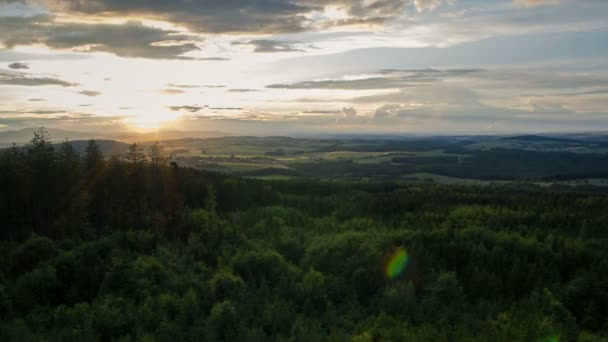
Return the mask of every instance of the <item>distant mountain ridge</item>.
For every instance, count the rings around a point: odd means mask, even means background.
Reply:
[[[58,143],[67,140],[71,141],[96,139],[97,140],[113,140],[132,143],[133,142],[143,142],[169,140],[175,140],[191,138],[208,138],[228,136],[234,136],[234,134],[216,131],[185,131],[171,130],[152,132],[132,132],[124,131],[104,133],[81,131],[75,131],[51,128],[47,128],[52,143]],[[39,127],[30,127],[17,130],[5,131],[0,132],[0,147],[6,147],[13,143],[20,145],[28,143],[33,138],[33,132]]]
[[[121,155],[128,150],[129,144],[113,140],[102,140],[96,139],[95,141],[99,148],[102,153],[106,158],[115,155]],[[76,152],[82,155],[84,154],[89,141],[90,140],[78,140],[76,141],[71,141],[69,142],[74,148]],[[56,143],[55,146],[59,146]]]
[[[52,142],[60,142],[66,139],[71,140],[77,140],[100,139],[105,136],[102,134],[92,132],[76,131],[48,128],[47,131]],[[37,128],[25,128],[17,130],[0,132],[0,144],[10,144],[15,143],[21,145],[29,142],[33,138],[33,133]]]
[[[519,136],[515,136],[503,137],[502,140],[517,141],[541,142],[550,142],[571,143],[580,143],[583,142],[575,139],[559,137],[546,136],[534,135],[523,135]]]

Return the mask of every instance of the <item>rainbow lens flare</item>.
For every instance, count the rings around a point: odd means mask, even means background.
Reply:
[[[386,268],[386,274],[389,278],[394,279],[398,277],[402,274],[406,267],[409,260],[409,257],[405,248],[401,247],[395,251]]]

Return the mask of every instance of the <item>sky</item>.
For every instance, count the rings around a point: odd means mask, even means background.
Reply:
[[[215,131],[247,135],[365,134],[488,134],[605,131],[608,125],[608,0],[153,0],[0,0],[0,132],[39,126],[91,132],[178,130],[193,132]]]

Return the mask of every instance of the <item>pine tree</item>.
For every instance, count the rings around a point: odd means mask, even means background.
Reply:
[[[135,142],[129,146],[129,148],[124,157],[125,160],[130,163],[136,165],[141,164],[145,162],[147,158],[143,151],[143,147]]]
[[[50,140],[50,135],[46,129],[47,128],[41,127],[40,127],[33,132],[34,136],[31,140],[30,142],[31,142],[34,148],[38,148],[48,146],[46,145],[50,144],[51,138]]]
[[[163,165],[165,164],[167,159],[165,154],[164,151],[164,146],[162,145],[157,141],[149,148],[149,158],[151,162],[154,166],[158,166]]]
[[[101,165],[102,166],[104,161],[104,157],[100,149],[95,140],[89,140],[89,141],[85,150],[84,162],[86,171],[98,169]]]

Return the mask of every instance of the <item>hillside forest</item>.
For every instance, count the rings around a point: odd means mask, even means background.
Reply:
[[[131,145],[124,155],[104,156],[93,139],[80,154],[68,143],[52,145],[42,129],[27,146],[13,146],[0,153],[0,341],[540,341],[608,341],[608,196],[602,191],[555,188],[525,189],[510,185],[448,185],[423,182],[299,179],[261,180],[187,168],[168,161],[162,145]]]

